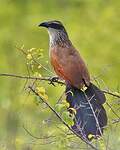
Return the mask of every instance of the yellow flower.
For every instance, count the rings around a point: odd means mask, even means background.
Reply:
[[[83,91],[83,92],[87,90],[87,87],[84,85],[81,90]]]
[[[31,60],[32,58],[32,56],[29,52],[26,57],[27,57],[28,60]]]
[[[38,65],[38,69],[39,69],[43,66],[40,65]]]
[[[48,100],[48,95],[44,94],[44,95],[41,96],[46,100]]]
[[[31,52],[37,48],[32,48],[28,51]]]
[[[36,91],[41,94],[45,94],[45,88],[43,87],[38,87],[37,86]]]
[[[32,48],[27,50],[29,52],[31,52],[37,48]]]
[[[36,72],[34,74],[35,77],[42,77],[42,75],[40,73]]]
[[[38,76],[40,78],[43,76],[39,73]]]
[[[44,94],[38,93],[39,95],[42,99],[47,101],[48,99],[48,95]]]
[[[96,136],[92,134],[89,134],[88,136],[88,140],[89,138],[90,140]]]
[[[70,104],[65,100],[64,99],[62,103],[68,108],[69,108]]]
[[[43,87],[36,87],[36,91],[39,95],[39,96],[45,100],[48,100],[48,96],[45,92],[45,88]]]

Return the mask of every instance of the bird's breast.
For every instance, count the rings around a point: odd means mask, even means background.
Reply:
[[[57,75],[63,79],[64,79],[62,72],[64,71],[62,66],[61,59],[62,61],[62,56],[60,55],[61,54],[57,52],[59,51],[55,48],[51,48],[50,51],[50,58],[51,64],[53,67]]]

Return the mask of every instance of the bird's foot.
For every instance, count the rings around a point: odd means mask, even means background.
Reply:
[[[55,77],[57,76],[53,77],[50,77],[50,81],[49,84],[53,84],[51,85],[55,86],[55,81],[56,83],[59,79],[59,77]]]

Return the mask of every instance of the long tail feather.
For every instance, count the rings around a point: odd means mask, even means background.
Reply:
[[[84,91],[83,91],[67,85],[66,90],[66,98],[67,102],[69,102],[71,108],[74,108],[76,111],[74,122],[74,124],[72,127],[72,129],[76,131],[77,133],[86,138],[89,140],[93,139],[91,138],[96,138],[101,136],[103,133],[103,129],[107,124],[107,117],[106,112],[103,106],[106,100],[104,93],[101,90],[91,83],[89,87]],[[91,136],[88,135],[93,135]]]

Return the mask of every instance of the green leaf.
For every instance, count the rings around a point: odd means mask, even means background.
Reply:
[[[74,124],[73,118],[71,117],[68,111],[64,111],[62,114],[62,117],[65,122],[70,126],[73,126]]]
[[[66,110],[66,105],[64,104],[56,104],[55,109],[57,112],[61,112],[65,110]]]

